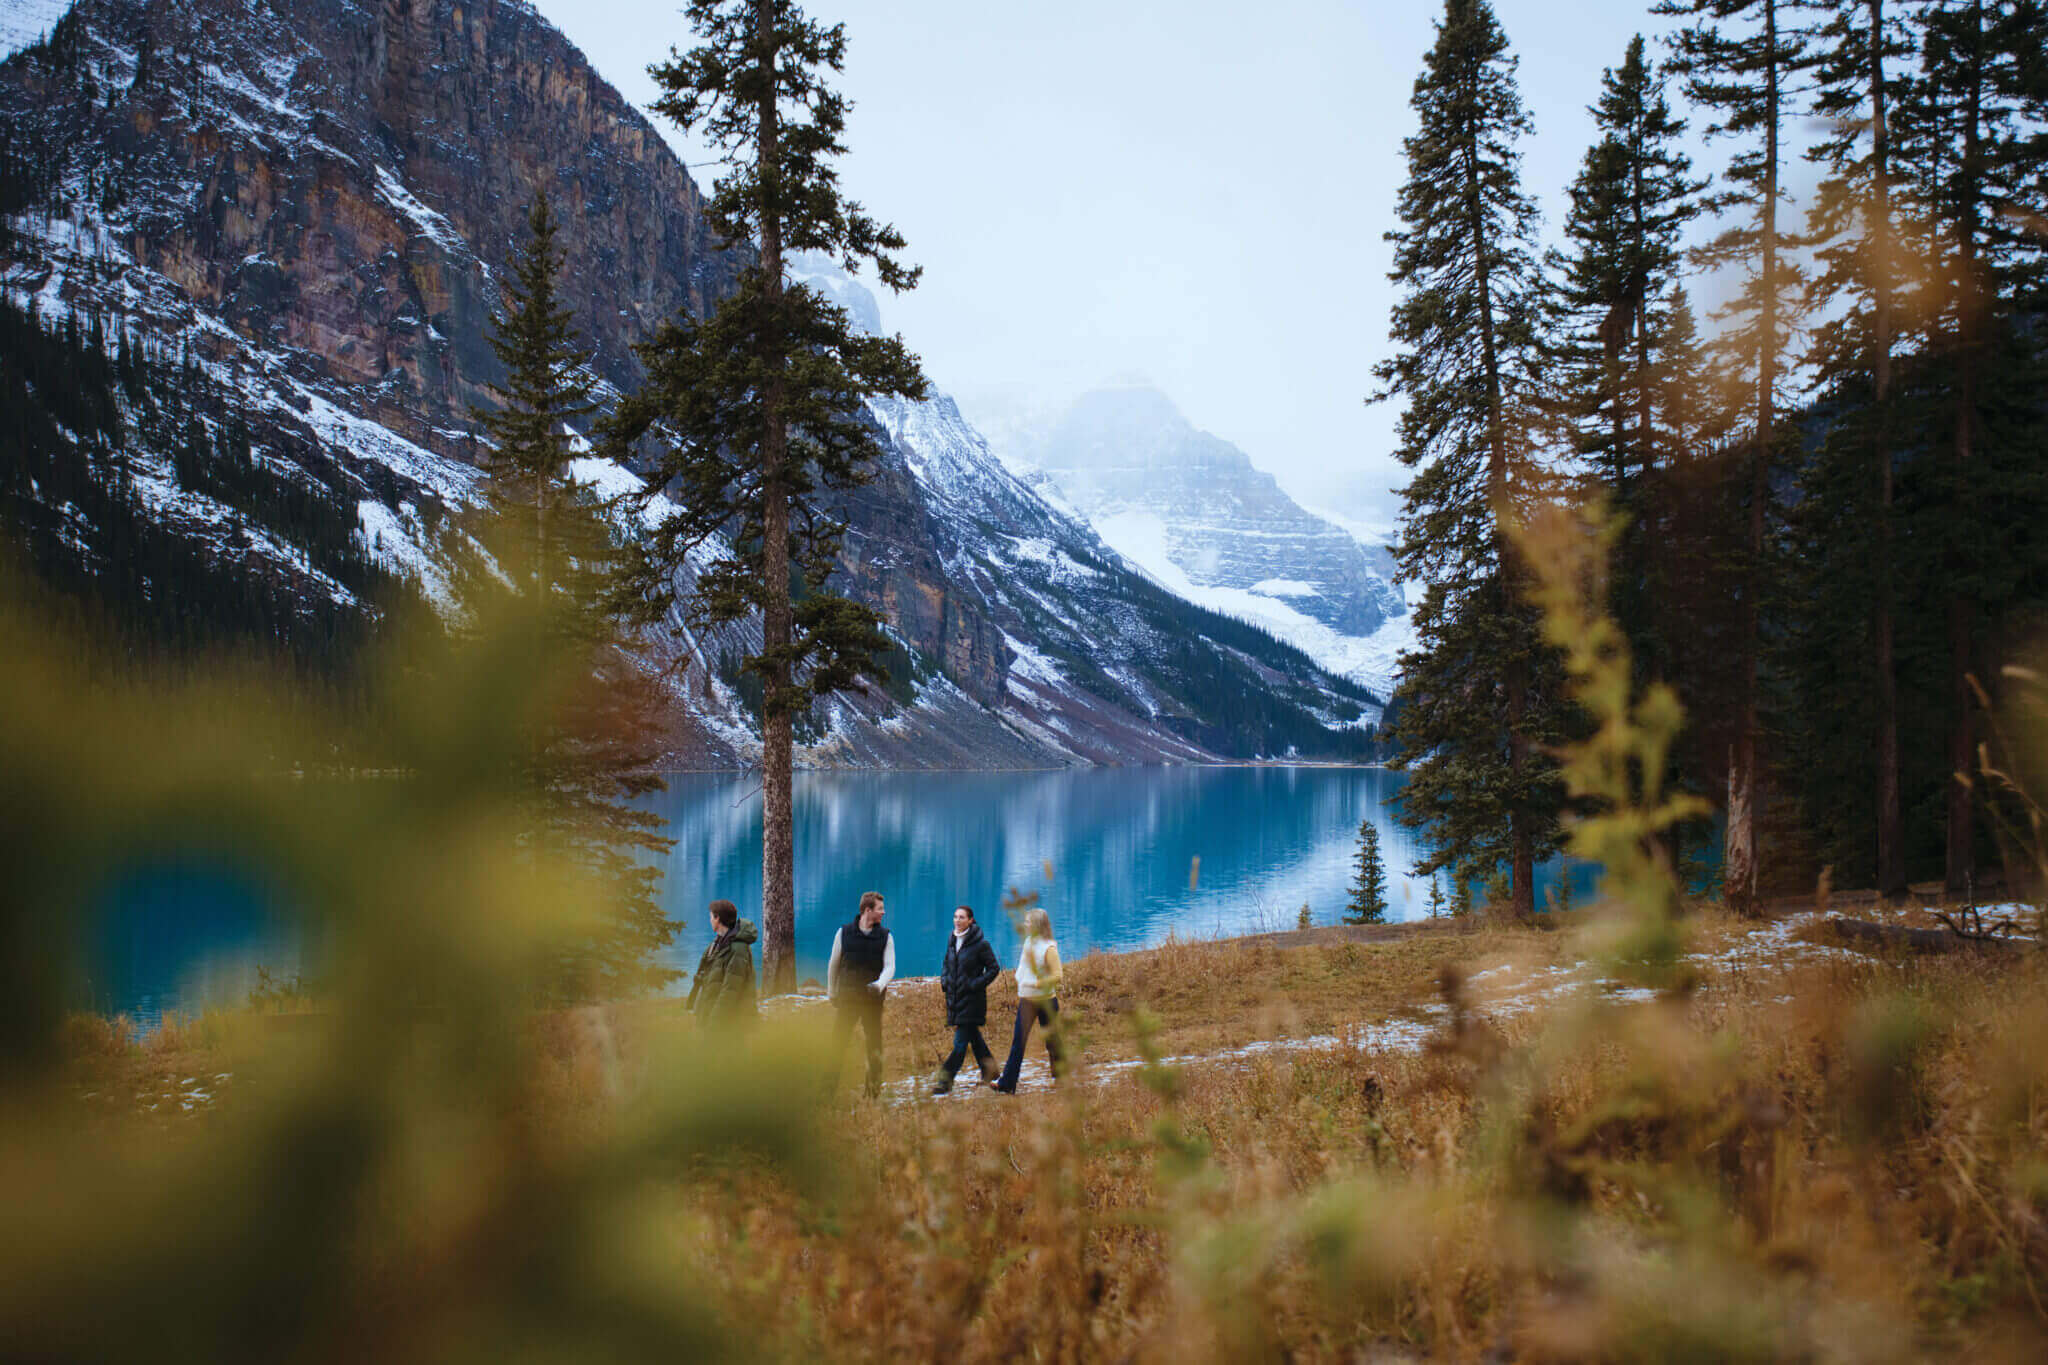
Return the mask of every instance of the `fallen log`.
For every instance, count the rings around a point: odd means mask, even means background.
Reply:
[[[1852,945],[1927,953],[1977,952],[2015,953],[2021,945],[2003,938],[1966,936],[1947,929],[1925,929],[1882,924],[1833,916],[1828,922],[1834,932]]]

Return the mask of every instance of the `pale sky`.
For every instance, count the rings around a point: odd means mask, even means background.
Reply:
[[[916,292],[881,299],[885,329],[902,333],[936,383],[970,409],[993,393],[1051,408],[1102,382],[1142,377],[1168,394],[1195,425],[1238,445],[1302,501],[1391,524],[1404,471],[1392,458],[1395,409],[1365,405],[1396,291],[1386,278],[1395,195],[1405,174],[1399,141],[1415,127],[1408,101],[1441,4],[1273,0],[1269,4],[1055,0],[1001,6],[934,0],[816,0],[811,15],[847,26],[848,56],[841,88],[852,100],[841,186],[909,239],[908,259],[926,268]],[[1585,108],[1635,32],[1660,33],[1645,3],[1494,0],[1538,134],[1524,143],[1524,173],[1552,233],[1593,126]],[[673,0],[538,0],[538,5],[627,97],[644,108],[654,90],[644,68],[692,38]],[[709,159],[656,118],[693,164]],[[718,169],[699,165],[692,173],[707,189]]]

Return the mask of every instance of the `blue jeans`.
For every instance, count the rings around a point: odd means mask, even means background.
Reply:
[[[964,1062],[967,1053],[971,1049],[980,1068],[985,1072],[992,1062],[992,1053],[978,1025],[960,1025],[955,1027],[953,1048],[943,1065],[944,1072],[949,1078],[957,1074]]]
[[[1057,1024],[1059,1005],[1056,997],[1039,1000],[1019,997],[1011,1048],[1004,1069],[994,1088],[1003,1092],[1015,1092],[1025,1049],[1034,1022],[1045,1025],[1045,1040],[1048,1056],[1056,1081],[1063,1070],[1063,1059]]]

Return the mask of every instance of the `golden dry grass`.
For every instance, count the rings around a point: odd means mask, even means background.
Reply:
[[[1756,926],[1709,913],[1691,922],[1700,987],[1663,1000],[1614,1002],[1595,990],[1561,992],[1542,1010],[1516,1010],[1516,991],[1578,961],[1590,935],[1483,925],[1361,943],[1186,942],[1070,963],[1071,1013],[1091,1063],[1205,1053],[1391,1017],[1431,1019],[1430,1047],[1376,1049],[1343,1043],[1161,1068],[1103,1066],[1053,1094],[874,1103],[844,1093],[817,1118],[837,1179],[793,1183],[741,1147],[691,1161],[644,1196],[677,1276],[713,1280],[724,1330],[769,1358],[1214,1360],[1245,1359],[1787,1360],[2034,1359],[2048,1343],[2048,1120],[2048,962],[1788,960],[1779,951],[1723,960]],[[746,1046],[694,1037],[671,1001],[540,1015],[528,1030],[523,1125],[560,1150],[613,1140],[672,1051]],[[890,1075],[921,1076],[944,1045],[935,985],[907,985],[888,1007]],[[130,1063],[199,1069],[233,1033],[127,1050]],[[107,1066],[105,1039],[79,1026],[76,1067]],[[1455,1010],[1428,1009],[1457,980]]]
[[[2048,1015],[2014,1003],[2040,997],[2048,971],[1942,962],[1830,964],[1712,982],[1691,999],[1514,1016],[1423,1053],[1336,1048],[1186,1069],[1171,1102],[1128,1075],[1027,1104],[859,1105],[833,1122],[854,1175],[839,1205],[822,1211],[753,1184],[738,1198],[698,1191],[712,1260],[736,1271],[735,1321],[775,1324],[776,1354],[1144,1359],[1337,1358],[1408,1349],[1448,1358],[1591,1359],[2018,1358],[2041,1345],[2048,1076],[2024,1044]],[[1155,1007],[1196,1006],[1170,1037],[1230,1042],[1268,1020],[1335,1010],[1320,949],[1291,962],[1219,945],[1187,952],[1216,966],[1260,965],[1261,994],[1155,991]],[[1359,981],[1366,1011],[1400,1005],[1439,949],[1433,944],[1377,962]],[[1556,936],[1490,931],[1473,966],[1507,955],[1542,964],[1558,953]],[[1155,979],[1156,965],[1102,963],[1104,979]]]

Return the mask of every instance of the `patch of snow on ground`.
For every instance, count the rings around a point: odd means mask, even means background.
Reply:
[[[1011,550],[1013,561],[1046,564],[1054,562],[1059,553],[1049,540],[1036,537],[1018,537],[1011,540]]]
[[[1769,967],[1797,957],[1818,960],[1869,961],[1868,957],[1848,949],[1807,942],[1796,938],[1799,932],[1830,917],[1822,912],[1806,912],[1771,922],[1744,935],[1721,953],[1701,959],[1702,965],[1725,969],[1745,969],[1760,966]]]
[[[603,500],[610,501],[640,493],[645,487],[645,482],[637,475],[610,459],[586,456],[569,461],[567,467],[569,478],[575,483],[591,489]]]
[[[1055,683],[1063,680],[1063,676],[1053,661],[1029,645],[1005,633],[1005,642],[1015,657],[1011,663],[1010,676],[1012,680],[1023,679],[1047,683]]]
[[[309,120],[307,113],[260,89],[238,73],[228,72],[210,63],[204,69],[204,74],[214,83],[295,126]]]
[[[307,423],[322,439],[387,466],[452,503],[470,505],[478,502],[483,474],[473,468],[435,454],[404,439],[378,423],[349,412],[308,389],[293,386],[309,405],[302,411],[281,397],[271,401]]]
[[[585,456],[570,461],[567,466],[568,477],[572,482],[590,489],[608,506],[630,511],[626,499],[639,497],[646,489],[645,479],[614,461],[603,457]],[[641,526],[652,531],[680,512],[680,506],[664,494],[658,494],[636,509]],[[727,543],[722,536],[712,536],[690,553],[690,562],[701,565],[726,553]],[[611,513],[614,527],[624,534],[631,535],[630,524],[623,521],[618,510]]]

